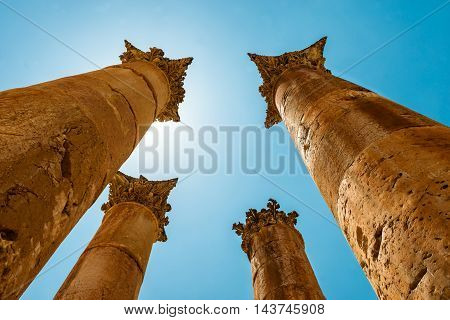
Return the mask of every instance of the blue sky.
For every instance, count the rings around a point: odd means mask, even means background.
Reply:
[[[266,105],[257,91],[261,81],[256,69],[246,56],[247,52],[275,55],[304,48],[325,35],[329,37],[325,51],[327,68],[337,75],[417,22],[446,1],[441,0],[417,1],[129,1],[24,1],[0,0],[0,37],[3,45],[0,52],[1,90],[24,86],[94,70],[95,66],[26,20],[31,20],[49,33],[101,67],[119,63],[118,55],[123,51],[123,40],[127,39],[141,49],[157,46],[165,50],[167,56],[175,58],[194,56],[185,84],[186,98],[180,109],[181,120],[197,134],[202,126],[263,126]],[[251,207],[262,208],[270,197],[277,199],[286,211],[297,210],[300,214],[298,227],[305,239],[307,253],[325,295],[330,299],[374,299],[375,295],[314,183],[297,162],[295,171],[278,174],[247,174],[238,168],[242,157],[240,139],[236,136],[231,153],[222,134],[214,148],[218,154],[219,168],[215,174],[178,174],[168,161],[174,154],[162,159],[170,170],[143,175],[150,179],[179,177],[181,181],[169,197],[173,210],[169,214],[171,221],[167,228],[168,242],[155,244],[140,295],[140,299],[252,299],[250,265],[240,246],[240,240],[231,230],[232,223],[244,219],[246,210]],[[447,6],[361,62],[342,77],[365,87],[445,124],[450,125],[449,99],[450,6]],[[51,299],[60,286],[99,225],[102,217],[100,206],[107,199],[104,192],[74,229],[23,296],[24,299]],[[143,164],[137,149],[121,169],[129,175],[138,175]],[[286,155],[292,144],[287,138],[286,142],[271,149],[272,156]],[[237,166],[231,174],[225,172],[222,165],[228,155]],[[170,133],[182,124],[158,124],[154,126],[159,133],[167,127]],[[202,153],[195,140],[192,144],[194,152]],[[5,2],[18,12],[6,8],[1,2]],[[160,144],[170,144],[163,135]],[[146,141],[153,139],[152,133],[146,136]]]

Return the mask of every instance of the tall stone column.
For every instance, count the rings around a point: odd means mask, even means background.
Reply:
[[[162,181],[149,181],[142,176],[138,179],[127,176],[119,172],[115,176],[110,185],[109,201],[101,207],[105,212],[105,216],[99,229],[83,253],[56,295],[54,299],[100,300],[123,299],[137,299],[150,255],[153,243],[157,241],[166,241],[167,237],[164,229],[168,222],[168,218],[164,215],[171,209],[167,201],[170,192],[176,185],[177,179]]]
[[[450,203],[449,183],[450,175],[450,129],[441,124],[359,86],[334,76],[324,66],[323,50],[327,38],[323,38],[313,45],[301,51],[293,52],[274,57],[249,54],[252,61],[256,63],[264,82],[260,89],[268,104],[266,128],[283,120],[310,173],[342,229],[356,256],[378,295],[381,299],[450,299],[450,268],[448,260]]]
[[[242,249],[247,255],[251,264],[252,280],[254,291],[254,298],[258,300],[316,300],[325,299],[305,252],[304,240],[295,227],[298,215],[294,210],[288,214],[279,210],[280,206],[275,200],[270,198],[266,208],[259,211],[251,208],[246,214],[246,224],[234,223],[233,228],[239,236],[242,236]]]
[[[121,56],[122,64],[100,70],[19,89],[8,90],[0,93],[0,299],[14,299],[20,296],[85,212],[93,203],[122,164],[129,156],[153,121],[179,120],[177,109],[184,96],[183,83],[187,68],[193,59],[168,60],[161,49],[153,48],[146,54],[126,42],[127,51]]]

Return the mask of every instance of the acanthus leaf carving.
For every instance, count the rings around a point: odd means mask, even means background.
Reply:
[[[274,97],[274,89],[279,77],[284,71],[301,67],[306,67],[325,72],[330,72],[324,67],[325,59],[323,52],[327,37],[324,37],[309,47],[302,50],[285,53],[279,56],[264,56],[250,53],[248,54],[250,58],[256,65],[264,83],[259,88],[260,93],[264,97],[267,104],[265,124],[265,127],[268,128],[282,121],[282,119],[275,104]]]
[[[264,208],[259,211],[252,208],[246,212],[246,220],[245,224],[241,223],[241,222],[233,224],[232,228],[236,233],[237,235],[242,237],[242,242],[241,246],[244,252],[248,254],[250,247],[250,243],[252,236],[263,228],[272,225],[279,223],[284,223],[293,227],[296,225],[299,214],[295,210],[287,214],[284,211],[280,210],[280,206],[277,201],[270,198],[267,204],[267,208]]]
[[[155,64],[158,68],[164,72],[169,82],[170,94],[170,98],[165,108],[161,113],[157,115],[156,120],[161,121],[171,121],[179,122],[180,118],[178,112],[178,105],[183,102],[185,95],[185,91],[183,87],[187,69],[194,59],[192,57],[179,59],[170,59],[166,58],[163,50],[152,46],[148,52],[141,51],[125,39],[125,46],[127,50],[120,57],[122,63],[127,63],[135,61],[145,61]]]
[[[163,242],[167,241],[167,236],[164,228],[169,224],[169,219],[165,214],[171,210],[171,206],[166,202],[171,191],[175,186],[178,180],[177,178],[169,180],[157,181],[150,181],[141,175],[139,178],[134,178],[126,175],[120,172],[117,172],[110,183],[108,202],[102,205],[101,209],[106,213],[110,208],[117,204],[125,202],[135,202],[143,205],[149,208],[158,220],[159,232],[156,240]]]

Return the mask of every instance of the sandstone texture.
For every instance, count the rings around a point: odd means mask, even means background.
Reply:
[[[304,240],[301,235],[295,228],[298,215],[295,211],[287,214],[280,210],[277,201],[270,199],[267,208],[259,212],[251,208],[247,213],[246,224],[234,224],[233,228],[237,234],[243,236],[242,248],[250,260],[252,273],[252,282],[254,290],[254,298],[258,300],[316,300],[325,299],[305,252]]]
[[[137,299],[147,266],[154,241],[167,241],[164,227],[169,223],[165,213],[171,209],[167,201],[167,197],[176,183],[176,179],[165,181],[149,181],[143,177],[137,179],[118,173],[111,183],[109,201],[102,207],[105,212],[105,216],[99,229],[81,256],[54,298],[60,300],[124,300]]]
[[[450,268],[448,259],[450,204],[450,193],[448,187],[450,179],[450,129],[441,124],[359,86],[331,75],[324,67],[323,48],[325,41],[323,39],[307,49],[277,57],[251,56],[263,76],[264,84],[260,89],[269,104],[267,127],[283,120],[310,173],[342,229],[357,258],[378,295],[382,299],[450,299]]]
[[[123,64],[84,74],[65,78],[24,88],[5,91],[0,94],[0,299],[15,299],[19,297],[42,268],[66,236],[96,199],[119,168],[128,157],[153,121],[179,120],[177,106],[184,96],[182,86],[186,69],[192,59],[168,60],[160,49],[153,48],[145,54],[127,42],[127,52],[121,56]]]

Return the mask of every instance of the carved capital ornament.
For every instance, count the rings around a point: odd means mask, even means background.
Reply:
[[[117,204],[125,202],[136,202],[149,208],[158,220],[159,230],[157,241],[164,242],[168,240],[165,232],[165,228],[168,224],[169,220],[165,213],[171,211],[171,206],[167,203],[167,199],[171,191],[175,186],[177,182],[177,178],[169,180],[157,181],[150,181],[141,175],[139,178],[134,178],[126,175],[120,172],[117,172],[110,183],[110,187],[108,201],[100,207],[105,213],[112,207]]]
[[[192,63],[193,59],[192,57],[173,60],[166,58],[163,50],[155,47],[150,48],[150,51],[145,52],[135,47],[125,39],[125,46],[127,50],[120,57],[122,63],[127,63],[137,61],[143,61],[152,63],[165,73],[169,82],[170,94],[170,99],[165,108],[164,111],[157,116],[156,120],[161,121],[171,121],[179,122],[180,118],[178,112],[178,106],[184,100],[185,92],[183,86],[187,68]]]
[[[265,124],[265,127],[268,128],[282,121],[281,117],[274,102],[274,90],[277,82],[281,74],[286,70],[304,67],[311,68],[318,71],[329,72],[324,66],[325,60],[323,52],[327,37],[324,37],[309,47],[302,50],[285,53],[279,56],[264,56],[250,53],[248,54],[250,58],[256,65],[264,83],[259,88],[261,95],[265,98],[267,105]]]
[[[299,214],[295,210],[287,214],[283,211],[279,210],[280,206],[277,201],[270,198],[267,204],[267,208],[264,208],[259,211],[255,209],[249,209],[246,213],[246,220],[245,224],[241,223],[234,223],[232,227],[235,231],[237,235],[242,237],[242,242],[241,246],[244,252],[248,254],[249,252],[251,239],[255,233],[259,232],[262,228],[279,223],[284,223],[293,227],[296,225]]]

